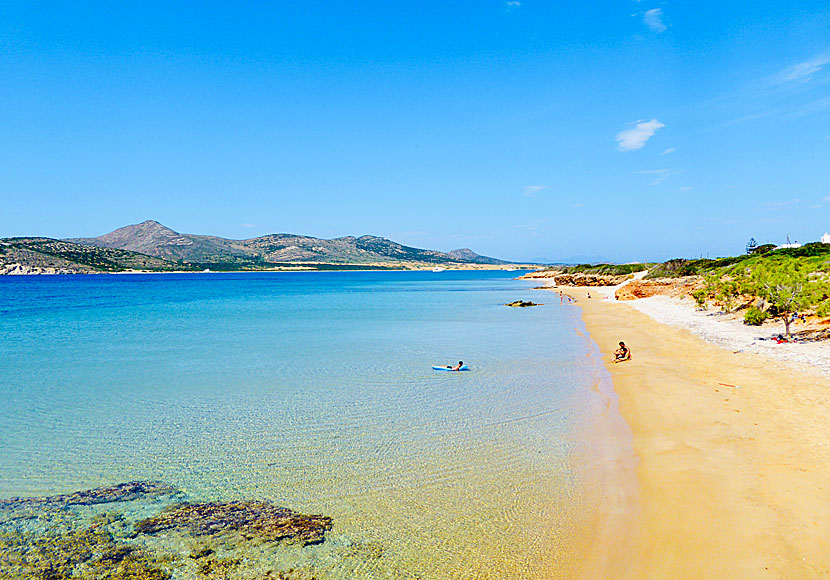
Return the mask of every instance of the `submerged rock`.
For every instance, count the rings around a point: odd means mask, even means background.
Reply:
[[[94,525],[86,529],[70,531],[65,533],[55,532],[43,535],[0,533],[0,580],[68,580],[72,578],[87,578],[117,580],[169,580],[172,576],[163,566],[142,549],[118,542],[105,527]]]
[[[324,542],[324,532],[331,530],[332,522],[330,517],[318,515],[303,515],[286,508],[279,507],[266,501],[237,501],[231,502],[183,503],[168,508],[155,516],[136,523],[136,529],[139,533],[153,534],[166,530],[185,530],[195,535],[211,535],[231,531],[237,532],[249,540],[255,537],[268,541],[288,540],[306,545]]]
[[[519,300],[506,304],[506,306],[515,307],[525,307],[538,306],[543,304],[534,303],[531,301],[526,301]]]
[[[295,547],[323,543],[327,531],[332,530],[332,519],[326,516],[301,514],[265,501],[246,501],[169,504],[181,500],[183,494],[171,486],[151,481],[137,481],[61,495],[0,500],[0,580],[170,580],[176,578],[283,580],[313,580],[319,577]],[[116,502],[124,502],[125,511],[108,511],[121,506]],[[273,566],[259,562],[257,558],[269,558]],[[180,532],[169,535],[154,535],[166,530]]]
[[[115,485],[53,496],[26,498],[16,497],[0,501],[0,507],[12,507],[20,505],[44,505],[48,504],[65,505],[91,505],[124,501],[132,501],[150,496],[169,495],[177,493],[175,488],[158,482],[150,481],[135,481]]]

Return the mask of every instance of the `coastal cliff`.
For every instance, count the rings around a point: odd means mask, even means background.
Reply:
[[[615,286],[633,278],[632,274],[624,275],[605,275],[578,273],[571,274],[558,271],[538,271],[529,273],[519,277],[518,279],[543,279],[552,281],[556,285],[584,287],[582,286]]]

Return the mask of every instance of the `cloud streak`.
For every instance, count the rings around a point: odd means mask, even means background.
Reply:
[[[810,81],[815,73],[821,71],[824,66],[830,63],[830,55],[826,54],[822,54],[811,59],[791,66],[784,70],[774,77],[774,80],[781,84],[785,83],[796,82],[805,83]]]
[[[545,185],[529,185],[524,187],[523,194],[525,197],[529,197],[531,198],[536,197],[536,193],[549,188]]]
[[[647,141],[652,137],[658,129],[666,126],[655,118],[647,122],[637,121],[634,127],[623,131],[617,134],[616,139],[618,143],[618,149],[625,152],[637,150],[643,148]]]
[[[657,33],[663,33],[668,27],[663,23],[662,18],[663,14],[660,8],[647,10],[644,14],[643,20],[649,29]]]
[[[649,183],[649,185],[655,186],[663,183],[670,178],[670,177],[679,173],[679,171],[668,169],[655,169],[653,170],[647,170],[635,171],[634,174],[641,175],[647,175],[652,176],[652,180]]]

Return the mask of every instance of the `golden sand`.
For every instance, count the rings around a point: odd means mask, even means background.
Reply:
[[[591,337],[598,344],[612,377],[621,413],[632,430],[639,488],[630,529],[606,530],[602,537],[626,539],[624,551],[596,541],[586,578],[687,579],[830,579],[830,379],[812,371],[754,355],[725,351],[681,329],[662,325],[623,303],[586,299],[586,289],[570,288],[566,292],[576,299]],[[621,339],[632,349],[633,360],[614,365],[612,353]],[[599,574],[597,564],[609,568]]]

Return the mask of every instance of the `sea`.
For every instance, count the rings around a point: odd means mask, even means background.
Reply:
[[[365,271],[151,274],[0,277],[0,579],[43,564],[44,554],[21,560],[19,546],[74,541],[79,531],[110,525],[107,542],[125,545],[162,578],[240,578],[325,579],[570,578],[585,557],[602,514],[613,510],[618,493],[608,493],[610,454],[606,427],[615,412],[607,375],[575,305],[509,271]],[[226,530],[211,534],[176,528],[153,536],[131,532],[136,522],[180,503],[267,501],[295,512],[332,518],[322,542],[267,541]],[[137,481],[159,482],[177,491],[168,497],[139,497],[104,503],[71,504],[59,498],[64,494]],[[432,365],[456,365],[460,360],[470,367],[468,372],[434,371]],[[514,309],[504,304],[521,298],[541,305]],[[76,575],[99,560],[95,553],[73,570]]]

